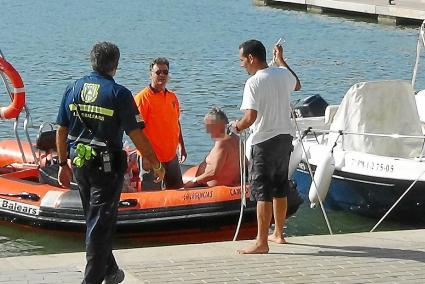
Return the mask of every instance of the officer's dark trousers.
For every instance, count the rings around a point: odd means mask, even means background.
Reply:
[[[74,176],[78,184],[86,220],[86,258],[87,262],[83,284],[100,284],[104,279],[105,275],[113,274],[117,271],[118,267],[112,252],[112,240],[116,225],[116,221],[119,198],[123,184],[124,163],[115,168],[109,173],[105,173],[99,168],[99,164],[91,163],[80,168],[73,167]]]

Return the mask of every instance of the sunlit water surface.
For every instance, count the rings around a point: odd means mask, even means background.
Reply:
[[[351,85],[362,80],[391,79],[403,79],[410,80],[415,59],[417,28],[388,26],[357,19],[312,14],[301,11],[252,6],[251,0],[146,1],[81,1],[48,0],[32,2],[0,0],[1,11],[0,48],[6,57],[22,75],[27,92],[27,102],[34,127],[45,121],[54,122],[65,85],[91,71],[88,56],[91,47],[96,41],[114,41],[121,48],[121,59],[116,81],[126,86],[135,93],[148,84],[148,64],[154,57],[165,56],[171,61],[169,89],[176,90],[182,106],[181,122],[188,152],[188,163],[197,163],[205,156],[213,143],[203,130],[202,117],[213,106],[221,106],[232,120],[242,115],[239,109],[244,82],[249,77],[239,65],[238,46],[242,41],[253,38],[261,39],[269,51],[280,36],[285,39],[285,54],[291,67],[298,73],[303,85],[302,91],[293,94],[293,101],[319,93],[330,103],[338,103]],[[76,251],[83,251],[83,235],[78,233],[54,232],[0,222],[0,257],[18,255]],[[305,204],[295,216],[288,221],[287,235],[327,234],[327,228],[319,209],[311,209]],[[377,221],[338,211],[330,211],[328,216],[336,233],[369,231]],[[118,240],[117,247],[137,247],[151,245],[132,237],[120,236]],[[0,121],[0,138],[13,138],[11,121]],[[405,226],[395,223],[384,223],[381,229],[401,229],[421,226]],[[9,100],[1,88],[0,105],[7,105]],[[424,71],[418,75],[419,86],[425,88]]]

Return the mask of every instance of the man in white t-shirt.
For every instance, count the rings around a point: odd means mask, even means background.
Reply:
[[[243,117],[238,121],[231,123],[235,130],[239,132],[249,127],[252,132],[251,137],[252,141],[250,170],[251,198],[257,202],[257,213],[258,231],[255,244],[246,248],[237,251],[242,254],[269,253],[268,240],[281,244],[285,243],[283,231],[287,207],[287,195],[289,191],[288,174],[288,169],[290,154],[292,150],[292,128],[290,118],[290,103],[289,98],[292,91],[300,90],[301,85],[297,76],[287,64],[283,58],[283,47],[279,44],[274,47],[273,54],[279,67],[269,67],[266,61],[266,51],[264,45],[259,40],[249,40],[239,45],[241,66],[245,68],[252,77],[247,80],[244,90],[242,103],[240,109],[244,111]],[[274,214],[275,228],[273,235],[268,236],[269,225]]]

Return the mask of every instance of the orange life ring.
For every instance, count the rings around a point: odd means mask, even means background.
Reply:
[[[13,91],[12,95],[13,99],[10,105],[5,107],[0,107],[0,118],[5,119],[9,119],[16,118],[20,113],[25,104],[25,90],[23,82],[19,74],[16,70],[11,64],[4,60],[4,58],[0,57],[0,72],[3,72],[9,79],[13,87]]]

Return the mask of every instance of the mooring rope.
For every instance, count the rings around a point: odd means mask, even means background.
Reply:
[[[236,230],[232,241],[236,241],[238,235],[240,230],[240,228],[242,221],[244,209],[245,206],[246,208],[246,159],[245,155],[246,151],[246,133],[247,132],[243,131],[239,134],[239,150],[240,158],[239,156],[240,176],[241,198],[241,205],[239,218]]]
[[[307,164],[308,169],[312,182],[314,185],[314,189],[319,201],[320,206],[323,213],[324,218],[328,228],[330,235],[334,235],[328,218],[322,201],[319,195],[317,185],[314,179],[314,177],[310,163],[309,163],[307,154],[303,141],[302,135],[297,122],[296,115],[292,108],[291,109],[291,110],[294,121],[295,126],[299,136],[301,145],[303,150],[303,152],[306,158],[305,160]]]

